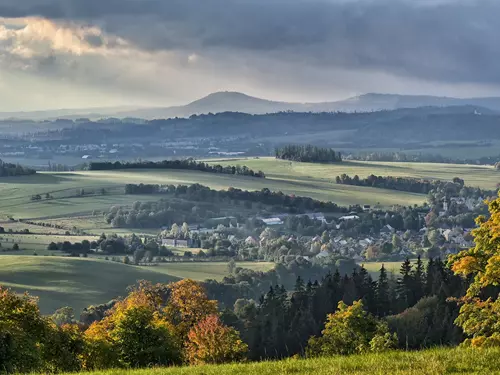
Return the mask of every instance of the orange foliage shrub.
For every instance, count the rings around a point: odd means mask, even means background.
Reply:
[[[191,364],[216,364],[240,361],[244,358],[248,350],[248,346],[241,340],[238,332],[233,328],[223,325],[217,315],[210,315],[196,325],[189,331],[186,349],[187,358]]]

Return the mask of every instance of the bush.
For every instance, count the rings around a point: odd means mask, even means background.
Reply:
[[[389,334],[387,324],[381,322],[364,310],[362,300],[354,302],[351,307],[341,301],[338,305],[338,310],[334,313],[328,315],[326,324],[321,337],[314,337],[309,340],[307,350],[307,356],[330,355],[347,355],[366,352],[371,350],[376,351],[391,349],[396,347],[397,339],[396,335]]]
[[[47,250],[54,251],[58,250],[58,246],[55,242],[51,242],[47,247]]]

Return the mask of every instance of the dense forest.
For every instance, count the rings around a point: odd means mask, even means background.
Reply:
[[[328,163],[341,162],[342,160],[341,152],[336,152],[332,149],[328,148],[323,148],[311,145],[286,145],[275,149],[275,158],[280,159],[302,162],[323,163]]]
[[[500,115],[494,112],[484,113],[478,117],[476,108],[468,106],[462,107],[430,107],[359,113],[304,113],[284,112],[258,115],[230,112],[192,116],[188,118],[159,119],[150,121],[127,119],[120,120],[116,119],[74,122],[70,120],[60,121],[59,129],[39,132],[39,137],[87,141],[105,137],[109,139],[120,139],[133,138],[135,143],[142,138],[160,139],[166,136],[170,138],[237,136],[235,137],[256,136],[262,137],[276,135],[284,138],[288,135],[309,134],[345,130],[337,140],[347,144],[343,147],[357,147],[370,145],[377,147],[436,141],[491,141],[500,138],[500,131],[497,126]]]
[[[0,177],[18,176],[35,174],[36,172],[35,170],[18,164],[6,163],[1,160],[0,161]]]
[[[198,162],[192,159],[186,159],[184,160],[165,160],[158,162],[147,161],[135,162],[91,162],[88,167],[89,170],[112,170],[135,169],[166,169],[189,170],[193,170],[205,172],[227,174],[249,176],[253,177],[266,178],[262,171],[254,171],[245,166],[232,166],[212,165],[202,162]]]
[[[356,300],[362,300],[365,311],[378,318],[386,318],[391,331],[397,334],[398,340],[397,347],[404,349],[418,349],[440,345],[457,345],[463,338],[461,331],[453,323],[458,314],[458,306],[453,302],[448,302],[447,298],[463,296],[468,285],[459,277],[454,275],[440,260],[429,261],[426,266],[419,259],[414,266],[407,260],[402,264],[399,278],[393,279],[382,266],[378,280],[374,281],[364,267],[343,276],[338,271],[328,275],[320,281],[305,283],[302,278],[297,279],[292,293],[288,293],[284,287],[280,286],[271,287],[267,293],[260,299],[258,304],[248,300],[236,300],[234,312],[239,319],[232,323],[241,333],[244,340],[249,346],[249,357],[254,359],[287,357],[298,353],[304,354],[311,336],[319,336],[324,328],[328,314],[334,311],[340,301],[351,306]]]
[[[496,146],[500,138],[498,126],[499,115],[493,112],[477,114],[477,107],[460,107],[403,109],[365,113],[301,113],[287,112],[258,115],[229,112],[168,119],[146,120],[128,118],[120,119],[112,118],[93,121],[88,119],[47,121],[42,123],[30,122],[11,124],[10,129],[25,129],[14,134],[5,135],[0,152],[4,154],[17,153],[31,159],[53,158],[56,164],[69,155],[78,159],[87,156],[86,160],[129,160],[161,157],[166,158],[196,157],[201,158],[217,155],[244,155],[248,156],[275,155],[275,148],[304,141],[326,149],[344,150],[343,157],[366,160],[453,162],[494,165],[499,159],[491,156],[499,153]],[[482,149],[477,158],[469,158],[468,148]],[[399,150],[408,154],[379,152],[388,149]],[[412,150],[419,150],[421,156],[414,156]],[[454,157],[442,157],[436,154],[445,153]],[[1,124],[9,125],[8,119]],[[371,149],[373,153],[363,154]]]

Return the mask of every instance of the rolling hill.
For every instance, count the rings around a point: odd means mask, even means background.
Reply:
[[[126,294],[126,289],[140,280],[146,280],[156,283],[165,283],[174,282],[184,278],[189,278],[201,281],[208,279],[214,279],[219,280],[228,275],[227,263],[221,262],[199,263],[166,263],[156,267],[145,267],[135,266],[94,258],[75,258],[55,256],[2,255],[0,257],[0,285],[10,288],[19,293],[29,292],[33,296],[39,297],[39,305],[42,313],[49,314],[61,307],[68,306],[73,307],[77,315],[86,307],[107,302],[112,299]],[[263,262],[259,263],[239,262],[238,267],[266,271],[272,268],[274,264]]]
[[[414,204],[422,203],[427,198],[423,195],[391,190],[334,184],[335,177],[344,173],[365,177],[372,174],[451,180],[457,176],[465,179],[467,185],[493,189],[498,181],[498,177],[492,167],[447,164],[405,163],[347,162],[340,164],[315,164],[290,162],[271,158],[257,158],[259,159],[218,160],[213,163],[225,165],[244,165],[255,170],[263,170],[267,179],[179,170],[155,170],[153,174],[148,170],[106,171],[90,171],[50,173],[38,173],[34,175],[11,178],[0,181],[0,217],[6,218],[10,215],[19,218],[37,219],[51,217],[72,217],[90,213],[94,210],[107,210],[114,205],[129,205],[136,200],[158,200],[156,196],[131,196],[123,194],[126,183],[185,184],[199,183],[215,189],[225,189],[233,187],[249,190],[260,190],[265,187],[276,191],[328,201],[333,201],[340,205],[347,206],[353,204],[375,204],[379,202],[382,206]],[[32,195],[40,193],[43,197],[48,192],[54,199],[37,201],[31,200]],[[91,193],[106,188],[106,196]],[[82,197],[78,192],[83,188],[88,194]]]

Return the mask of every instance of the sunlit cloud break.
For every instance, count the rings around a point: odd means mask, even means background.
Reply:
[[[32,80],[62,80],[73,84],[72,90],[107,91],[114,102],[126,104],[141,102],[165,105],[179,104],[217,90],[233,90],[277,100],[317,101],[333,100],[368,92],[390,92],[457,96],[500,95],[500,73],[495,63],[500,57],[500,46],[496,40],[500,32],[497,16],[500,12],[500,2],[489,0],[254,0],[250,1],[204,0],[3,0],[0,5],[0,75],[27,73]],[[60,106],[104,104],[88,96],[77,103],[65,101],[66,95],[60,94],[60,102],[49,104]],[[23,104],[27,109],[34,106],[29,93],[23,92]],[[19,91],[20,87],[10,86],[11,91]]]

